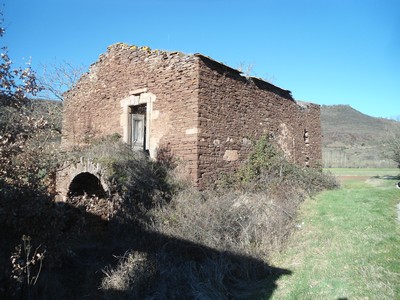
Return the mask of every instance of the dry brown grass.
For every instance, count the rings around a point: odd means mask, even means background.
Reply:
[[[215,192],[198,192],[190,190],[185,190],[176,195],[168,206],[162,207],[154,211],[155,230],[164,234],[189,240],[222,251],[230,251],[265,259],[269,251],[279,249],[289,232],[296,212],[297,205],[302,201],[303,193],[293,190],[289,190],[290,187],[284,191],[267,192],[243,192],[227,191],[222,194]]]

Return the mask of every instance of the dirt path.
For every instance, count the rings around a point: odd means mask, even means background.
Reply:
[[[339,181],[356,180],[366,180],[372,177],[370,176],[364,176],[348,175],[342,175],[340,176],[336,176],[336,177]]]
[[[348,175],[341,175],[335,177],[341,182],[343,182],[351,180],[365,180],[365,181],[372,178],[371,176],[366,176]],[[397,220],[400,224],[400,203],[398,203],[397,208]],[[400,182],[396,184],[400,184]]]

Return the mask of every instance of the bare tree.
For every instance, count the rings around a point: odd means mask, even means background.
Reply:
[[[59,62],[61,63],[56,62],[49,64],[42,64],[41,67],[42,70],[40,74],[36,76],[36,79],[42,88],[40,92],[36,97],[47,100],[45,101],[37,101],[36,106],[40,109],[41,113],[45,113],[48,121],[58,133],[61,133],[62,111],[64,96],[63,97],[64,92],[74,87],[77,82],[84,72],[84,65],[75,65],[66,61]]]
[[[399,127],[390,131],[384,143],[385,147],[384,148],[384,153],[385,157],[386,157],[397,163],[397,164],[400,169],[400,125],[399,123]]]
[[[66,61],[62,61],[61,63],[55,63],[46,65],[42,65],[42,73],[37,78],[38,82],[43,88],[41,95],[43,98],[64,101],[63,93],[68,90],[75,86],[75,85],[84,72],[85,69],[83,65],[76,66],[71,63]]]
[[[24,67],[15,67],[12,62],[8,54],[7,47],[1,47],[0,60],[0,186],[6,183],[11,186],[26,186],[30,188],[38,183],[36,176],[40,170],[45,170],[51,159],[45,156],[46,150],[49,145],[48,141],[54,138],[53,135],[59,133],[40,112],[35,111],[36,107],[30,98],[36,96],[43,89],[36,78],[36,74],[32,69],[29,63]],[[0,36],[1,38],[6,30],[0,28]],[[0,198],[5,197],[1,192],[5,192],[5,189],[0,189]],[[2,24],[2,15],[0,12],[0,27]]]
[[[52,195],[49,188],[54,178],[55,162],[60,154],[56,147],[56,142],[59,138],[59,131],[50,123],[44,110],[38,104],[42,102],[32,100],[42,89],[29,63],[21,67],[15,65],[9,56],[7,47],[0,47],[0,225],[0,243],[2,247],[0,258],[3,267],[0,273],[0,290],[4,299],[29,299],[40,274],[45,251],[41,250],[40,246],[35,249],[30,242],[32,234],[38,240],[46,240],[49,235],[50,226],[45,224],[43,220],[47,220],[54,208],[50,203]],[[16,236],[22,234],[23,245],[14,247]],[[4,34],[2,14],[0,10],[0,42]],[[10,267],[4,262],[9,259]],[[12,248],[16,251],[9,252]]]
[[[248,64],[244,62],[240,62],[240,63],[237,69],[243,76],[248,77],[255,76],[254,71],[254,65],[250,63],[251,64]]]
[[[267,73],[265,73],[265,76],[262,76],[260,77],[255,73],[254,68],[255,70],[254,64],[250,63],[240,62],[237,68],[241,75],[247,78],[251,77],[255,77],[260,79],[269,83],[273,83],[276,79],[275,77]]]

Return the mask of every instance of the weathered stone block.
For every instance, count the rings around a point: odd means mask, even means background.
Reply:
[[[238,150],[226,150],[224,155],[223,158],[226,161],[237,161],[239,158]]]

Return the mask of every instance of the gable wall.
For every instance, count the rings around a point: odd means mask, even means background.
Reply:
[[[122,44],[117,44],[110,47],[91,68],[90,72],[82,77],[77,86],[65,94],[63,126],[63,145],[67,147],[87,144],[95,138],[115,134],[124,135],[121,120],[122,109],[120,101],[129,97],[130,91],[144,89],[155,96],[155,101],[152,105],[150,143],[156,144],[157,148],[166,149],[186,161],[186,169],[194,181],[197,179],[197,123],[198,66],[196,57],[179,53],[171,53],[155,50],[153,51],[146,47],[139,48]]]

